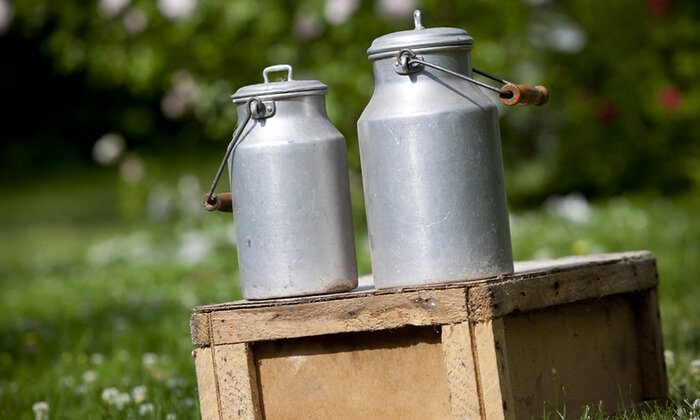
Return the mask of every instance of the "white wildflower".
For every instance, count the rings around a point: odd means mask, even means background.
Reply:
[[[36,420],[49,420],[49,404],[45,401],[41,401],[33,404],[32,409],[35,415]]]
[[[140,385],[135,387],[132,391],[132,395],[135,403],[143,403],[147,398],[147,387],[143,385]]]
[[[96,371],[92,370],[87,370],[89,371],[84,372],[82,376],[83,381],[88,384],[95,383],[98,378],[98,374]]]
[[[562,16],[558,16],[546,24],[538,24],[532,25],[530,35],[530,42],[539,47],[542,47],[561,52],[571,54],[581,51],[587,45],[587,36],[584,30],[574,22]]]
[[[348,20],[360,5],[359,0],[326,0],[324,10],[324,15],[327,21],[332,24],[341,24]]]
[[[160,12],[164,17],[175,20],[184,18],[190,15],[195,9],[197,4],[196,0],[158,0],[157,5]]]
[[[150,369],[154,367],[157,364],[158,360],[158,355],[154,353],[144,353],[142,356],[142,363],[145,368]]]
[[[187,386],[187,381],[183,378],[175,377],[171,377],[173,378],[168,378],[165,382],[166,387],[170,389]]]
[[[545,203],[546,208],[559,216],[571,222],[578,223],[583,223],[588,222],[592,214],[592,210],[590,205],[582,194],[578,193],[572,193],[563,197],[556,196],[548,198]]]
[[[123,317],[118,316],[113,319],[113,326],[116,331],[126,331],[129,326],[129,320]],[[145,245],[144,247],[140,248],[144,250],[146,249]]]
[[[60,378],[59,379],[59,383],[62,387],[71,388],[75,385],[75,379],[71,376],[64,376]]]
[[[127,157],[121,162],[119,167],[120,173],[121,178],[125,181],[132,184],[141,181],[145,173],[145,163],[136,155]]]
[[[166,117],[172,119],[179,119],[196,104],[201,92],[195,83],[191,74],[185,70],[175,70],[171,76],[171,81],[173,89],[165,94],[161,101],[161,110]]]
[[[174,92],[167,92],[163,97],[161,101],[161,111],[167,118],[172,119],[178,119],[184,116],[187,111],[189,106],[186,98],[183,96]]]
[[[165,418],[165,420],[176,420],[177,418],[176,414],[172,413],[168,413]]]
[[[101,394],[101,399],[108,404],[111,405],[115,404],[116,401],[119,394],[119,390],[113,387],[108,387],[103,390]]]
[[[379,13],[390,18],[397,19],[405,19],[411,17],[416,5],[414,0],[379,0],[377,7]]]
[[[144,403],[139,406],[139,414],[143,416],[154,411],[154,405],[151,403]]]
[[[137,35],[143,32],[147,28],[148,22],[148,18],[146,14],[141,10],[132,8],[128,10],[125,14],[123,18],[123,24],[127,31],[133,35]]]
[[[2,34],[8,30],[11,23],[12,23],[14,16],[14,9],[11,2],[4,0],[0,0],[0,34]]]
[[[203,233],[196,231],[189,232],[184,232],[180,237],[180,245],[177,254],[178,261],[186,265],[193,265],[201,262],[210,254],[212,246],[211,241]]]
[[[555,50],[566,53],[576,53],[582,50],[585,46],[587,42],[587,36],[583,29],[577,25],[571,22],[567,22],[556,25],[549,29],[547,40],[550,47]]]
[[[106,359],[104,355],[100,353],[95,353],[91,355],[89,359],[91,364],[97,365],[103,365]]]
[[[116,16],[122,12],[129,4],[131,0],[99,0],[98,7],[99,11],[103,16],[107,18],[111,18]]]
[[[193,217],[201,215],[201,192],[203,188],[200,185],[198,178],[192,174],[185,174],[179,177],[177,185],[180,198],[177,202],[182,212],[186,215]]]
[[[692,360],[690,364],[691,372],[694,375],[700,375],[700,359],[695,359],[697,360]]]
[[[323,29],[323,26],[321,21],[315,17],[310,15],[311,16],[299,16],[294,20],[293,27],[293,31],[296,36],[301,39],[306,40],[312,39],[318,37],[321,33]]]
[[[114,133],[109,133],[100,137],[95,143],[92,150],[92,154],[95,161],[102,165],[109,165],[114,163],[119,159],[126,149],[126,143],[124,139],[121,135]]]
[[[665,349],[664,354],[665,362],[667,367],[670,367],[674,365],[675,357],[675,353],[671,350],[666,350]]]
[[[190,407],[195,405],[195,401],[193,398],[187,397],[182,401],[183,403],[183,405]]]
[[[148,195],[146,205],[147,215],[149,219],[159,221],[168,219],[173,212],[175,201],[173,191],[163,184],[157,184],[152,187]]]
[[[124,407],[126,405],[130,403],[131,402],[131,398],[129,394],[123,392],[119,392],[114,401],[114,405],[115,405],[117,409],[121,411]]]

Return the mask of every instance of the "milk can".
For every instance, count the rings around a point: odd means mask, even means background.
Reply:
[[[367,52],[373,66],[375,81],[374,93],[358,122],[358,131],[371,257],[375,287],[384,288],[477,279],[513,272],[513,264],[496,105],[476,85],[497,91],[503,102],[540,105],[547,100],[546,91],[543,87],[516,86],[492,75],[481,73],[507,85],[502,88],[496,88],[473,79],[470,54],[474,39],[464,30],[453,28],[423,28],[417,10],[414,15],[415,29],[393,33],[375,39]]]
[[[258,299],[346,291],[357,287],[357,271],[350,198],[345,139],[329,120],[325,106],[327,86],[317,81],[297,81],[292,79],[292,66],[278,65],[263,69],[264,83],[243,87],[232,96],[238,112],[239,126],[227,151],[231,194],[213,194],[216,182],[202,201],[207,209],[233,210],[234,217],[241,287],[244,299]],[[287,81],[269,82],[269,72],[287,71]],[[224,167],[223,161],[217,179]]]

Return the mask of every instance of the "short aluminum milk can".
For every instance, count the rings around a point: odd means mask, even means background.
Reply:
[[[228,162],[242,292],[245,299],[260,299],[346,291],[357,287],[357,271],[345,139],[329,120],[325,106],[327,86],[317,81],[297,81],[292,79],[292,67],[288,65],[266,67],[263,72],[264,83],[241,88],[232,97],[238,111],[239,128],[229,148],[232,152]],[[281,71],[288,72],[287,81],[269,82],[268,73]]]
[[[497,106],[473,82],[470,53],[474,39],[463,30],[454,28],[424,28],[420,21],[420,11],[415,11],[415,29],[393,33],[375,39],[367,52],[373,66],[375,81],[374,93],[358,122],[358,131],[368,228],[375,287],[386,288],[477,279],[514,272],[501,151]],[[534,88],[521,85],[525,97],[527,87],[540,101],[542,94]],[[510,99],[514,94],[491,87]]]

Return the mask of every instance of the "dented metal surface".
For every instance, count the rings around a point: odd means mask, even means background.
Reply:
[[[264,106],[260,108],[242,132],[242,139],[229,159],[229,169],[242,293],[245,299],[257,299],[325,293],[352,290],[357,284],[357,272],[352,221],[345,139],[328,118],[325,107],[326,86],[317,81],[292,81],[292,66],[283,65],[266,68],[263,73],[265,83],[243,87],[232,96],[240,116],[245,115],[250,97],[258,98]],[[288,80],[281,82],[269,82],[267,74],[274,71],[288,71]]]
[[[386,35],[375,40],[368,51],[375,74],[375,92],[358,122],[358,130],[369,235],[375,287],[386,288],[476,279],[513,272],[513,265],[504,182],[497,109],[494,103],[473,83],[427,66],[416,72],[406,71],[395,59],[401,50],[410,49],[426,61],[466,76],[472,76],[470,51],[474,41],[465,31],[453,28],[424,28],[417,16],[416,29]]]

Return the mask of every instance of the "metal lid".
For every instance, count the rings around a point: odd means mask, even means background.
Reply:
[[[421,23],[421,13],[419,9],[414,12],[414,20],[415,28],[411,30],[396,32],[385,35],[375,39],[370,47],[367,51],[368,56],[372,60],[389,56],[395,52],[405,48],[417,49],[418,48],[440,47],[451,46],[458,47],[458,46],[471,48],[474,40],[466,31],[456,28],[448,28],[444,27],[436,28],[424,28]]]
[[[244,103],[248,98],[255,97],[270,99],[274,99],[303,96],[308,95],[322,95],[327,93],[327,86],[319,81],[310,80],[298,81],[292,79],[293,71],[292,66],[285,64],[280,64],[267,67],[262,71],[264,83],[246,86],[241,88],[234,94],[231,97],[234,103]],[[270,72],[287,71],[287,81],[275,82],[270,82],[268,75]]]

